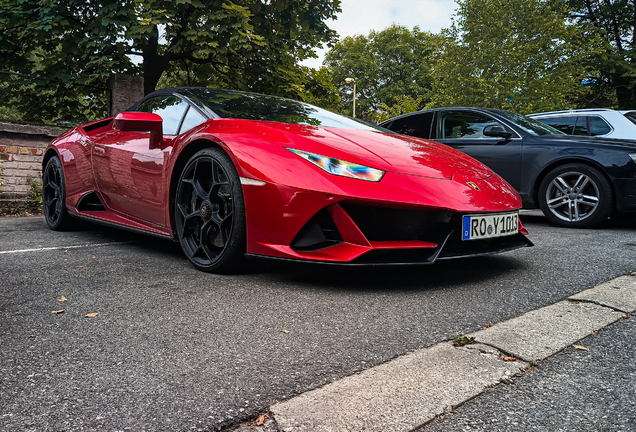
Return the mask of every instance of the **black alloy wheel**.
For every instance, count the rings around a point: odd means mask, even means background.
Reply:
[[[552,170],[543,180],[539,189],[539,204],[546,218],[554,225],[575,228],[591,228],[599,225],[609,217],[614,207],[614,195],[612,185],[605,175],[596,168],[580,163],[572,163],[563,165]]]
[[[184,253],[196,268],[204,271],[218,273],[231,273],[239,270],[243,264],[246,250],[246,229],[244,200],[239,177],[231,160],[220,148],[207,148],[198,152],[190,159],[182,172],[177,187],[173,211],[177,234]]]
[[[53,156],[47,163],[43,171],[42,184],[42,190],[43,208],[45,219],[49,227],[54,230],[64,230],[69,228],[70,222],[70,216],[66,207],[66,199],[65,180],[62,165],[58,156]]]

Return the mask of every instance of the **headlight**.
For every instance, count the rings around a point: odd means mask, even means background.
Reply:
[[[327,172],[331,174],[358,179],[376,182],[380,181],[385,173],[384,171],[364,166],[338,159],[290,148],[286,149],[307,160]]]
[[[636,153],[630,153],[629,155],[634,162],[636,162]]]

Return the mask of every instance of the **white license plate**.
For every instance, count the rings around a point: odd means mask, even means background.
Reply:
[[[518,212],[513,213],[506,213],[482,215],[477,215],[463,216],[462,231],[462,240],[474,240],[498,237],[512,235],[518,233]]]

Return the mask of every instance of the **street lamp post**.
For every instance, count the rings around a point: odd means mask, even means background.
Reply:
[[[348,84],[353,84],[353,117],[355,117],[356,107],[356,82],[354,78],[345,78],[345,82]]]

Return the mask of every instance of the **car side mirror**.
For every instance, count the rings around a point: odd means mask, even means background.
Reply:
[[[137,112],[121,112],[115,117],[114,124],[116,129],[127,132],[150,132],[150,137],[149,148],[154,149],[158,148],[163,144],[162,119],[159,115],[153,113]]]
[[[495,125],[490,125],[486,126],[483,130],[483,135],[489,137],[497,137],[507,139],[511,137],[512,133],[506,130],[503,126],[498,124],[493,124]]]

